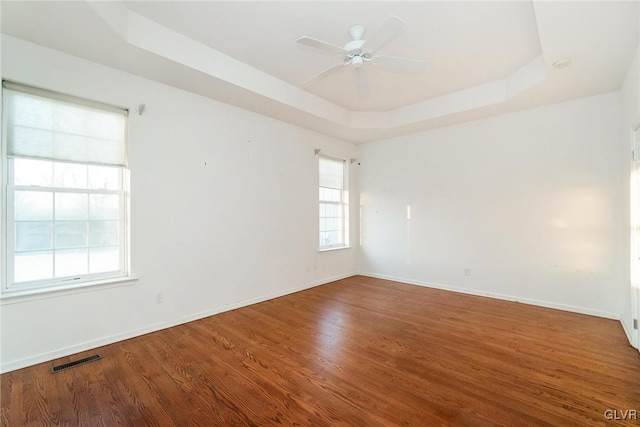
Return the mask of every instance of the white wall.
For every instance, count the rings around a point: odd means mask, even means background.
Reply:
[[[323,153],[346,158],[355,157],[356,146],[183,91],[9,37],[2,36],[2,78],[130,108],[146,103],[145,115],[130,114],[130,155],[132,202],[131,240],[133,273],[140,278],[134,285],[18,302],[4,299],[1,304],[1,370],[7,371],[229,309],[354,274],[356,269],[356,249],[317,253],[317,158],[313,153],[313,148],[321,148]],[[356,168],[351,170],[352,217],[357,219]],[[156,296],[163,293],[164,303],[156,304]]]
[[[621,321],[632,345],[639,349],[638,332],[633,330],[632,299],[640,299],[640,291],[636,290],[640,283],[637,282],[639,278],[634,278],[635,282],[633,292],[631,287],[630,264],[632,257],[637,266],[637,261],[638,252],[631,256],[630,247],[631,243],[630,236],[631,223],[630,218],[630,203],[629,203],[631,167],[631,133],[640,123],[640,48],[639,46],[631,63],[621,90],[622,119],[621,134],[621,162],[622,180],[621,185],[624,197],[622,207],[622,235],[624,251],[623,255],[624,265],[623,273],[624,281],[627,285],[627,292],[624,303]],[[635,304],[640,304],[639,300]]]
[[[486,295],[615,318],[622,312],[626,293],[622,238],[622,201],[620,161],[620,95],[616,92],[383,141],[358,146],[362,241],[359,267],[364,274],[477,294]],[[407,206],[411,206],[411,217],[407,220]]]

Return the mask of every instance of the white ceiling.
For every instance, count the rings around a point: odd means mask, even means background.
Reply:
[[[619,89],[638,43],[640,13],[637,1],[570,2],[506,1],[338,2],[207,1],[47,2],[3,1],[1,5],[3,33],[152,79],[353,142],[363,142]],[[304,35],[341,46],[350,40],[347,28],[356,23],[366,27],[365,38],[379,28],[390,14],[406,20],[406,32],[380,50],[380,54],[426,59],[427,66],[422,72],[392,72],[367,64],[369,95],[359,95],[353,70],[346,67],[313,85],[301,85],[306,79],[340,60],[296,45],[295,40]],[[563,56],[574,60],[569,68],[557,70],[550,65]]]
[[[374,67],[368,68],[371,90],[369,96],[359,98],[352,69],[344,69],[311,88],[313,93],[350,110],[385,111],[501,78],[535,58],[540,52],[532,5],[527,2],[500,3],[496,2],[469,3],[462,9],[458,3],[436,2],[366,3],[356,2],[196,2],[131,2],[126,5],[134,11],[278,78],[297,85],[326,67],[341,62],[339,57],[333,58],[296,46],[295,40],[304,34],[342,47],[350,39],[348,27],[361,23],[367,29],[364,38],[381,26],[389,15],[397,15],[407,22],[405,33],[384,47],[380,53],[426,59],[429,65],[424,72],[399,74]]]

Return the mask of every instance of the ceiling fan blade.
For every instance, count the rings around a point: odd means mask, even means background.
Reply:
[[[371,63],[376,66],[388,68],[393,69],[405,70],[410,71],[420,71],[424,69],[426,65],[426,61],[417,59],[402,57],[386,56],[382,55],[372,57]]]
[[[306,85],[314,81],[318,81],[324,78],[330,74],[342,68],[346,65],[348,64],[345,63],[341,63],[333,65],[332,66],[328,68],[323,70],[317,74],[311,77],[302,83],[302,85]]]
[[[376,51],[398,36],[403,33],[405,25],[405,21],[395,16],[390,16],[379,30],[370,37],[366,39],[364,46],[370,52]]]
[[[298,44],[320,50],[324,53],[343,55],[345,54],[345,50],[341,47],[325,42],[305,36],[306,37],[301,37],[296,40]]]

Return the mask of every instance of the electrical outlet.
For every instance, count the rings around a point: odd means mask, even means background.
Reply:
[[[471,269],[469,268],[465,268],[464,273],[465,276],[471,276]]]
[[[160,304],[164,302],[164,297],[162,293],[158,293],[156,296],[156,304]]]

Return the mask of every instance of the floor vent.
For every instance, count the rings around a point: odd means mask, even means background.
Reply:
[[[61,371],[67,369],[83,364],[102,359],[102,357],[100,354],[96,354],[91,356],[71,362],[51,367],[51,374],[56,373]]]

